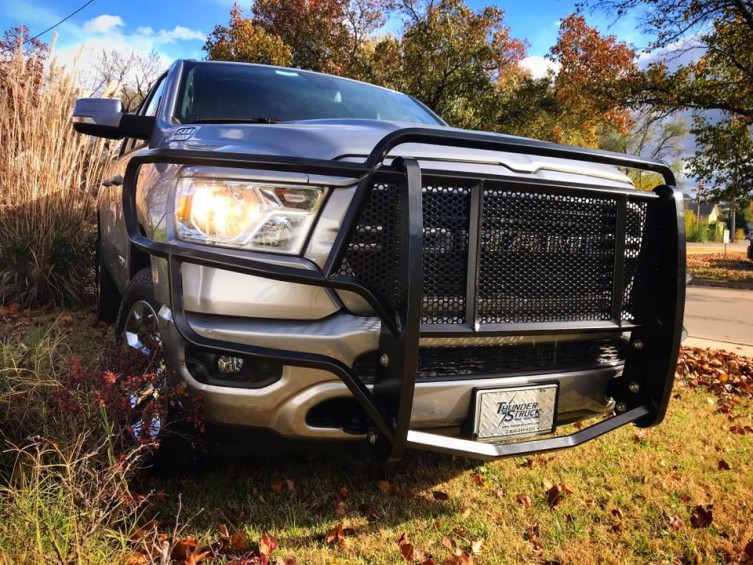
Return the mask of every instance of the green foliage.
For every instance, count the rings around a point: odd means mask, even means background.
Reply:
[[[696,137],[697,148],[694,157],[689,160],[689,167],[693,174],[704,186],[704,194],[714,201],[725,200],[748,200],[753,198],[753,130],[751,126],[752,121],[738,116],[715,121],[711,121],[703,116],[696,115],[692,132]]]
[[[690,210],[685,210],[684,214],[685,220],[685,229],[686,239],[689,241],[696,241],[695,239],[697,230],[698,220],[695,214]]]
[[[626,109],[615,103],[613,96],[590,88],[591,82],[611,83],[634,68],[635,52],[611,36],[602,36],[576,15],[563,20],[558,44],[552,49],[551,59],[561,66],[560,78],[534,79],[519,65],[525,55],[526,42],[514,38],[505,23],[503,10],[489,6],[474,11],[462,0],[402,0],[390,3],[383,0],[296,0],[292,2],[256,0],[252,18],[244,18],[237,5],[232,9],[230,25],[216,27],[204,46],[209,58],[290,65],[364,80],[413,95],[456,127],[500,132],[574,144],[596,146],[600,128],[609,127],[623,132],[631,121]],[[400,35],[373,36],[388,14],[404,23]]]

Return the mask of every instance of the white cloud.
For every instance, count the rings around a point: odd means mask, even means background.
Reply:
[[[561,67],[561,64],[550,60],[542,56],[533,55],[525,58],[520,62],[520,66],[529,71],[534,78],[542,78],[547,77],[550,71],[556,74]]]
[[[84,32],[93,34],[110,32],[124,25],[124,21],[120,16],[104,14],[84,22],[83,29]]]
[[[207,38],[203,32],[178,25],[171,30],[166,30],[162,29],[156,32],[150,27],[141,27],[137,28],[136,34],[149,38],[156,43],[172,43],[176,41],[184,41],[199,40],[203,41]]]

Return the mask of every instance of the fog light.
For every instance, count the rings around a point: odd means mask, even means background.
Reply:
[[[224,356],[225,355],[217,357],[217,367],[219,372],[223,374],[235,374],[240,372],[243,367],[243,359],[238,357]]]

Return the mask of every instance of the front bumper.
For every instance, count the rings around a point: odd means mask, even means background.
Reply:
[[[421,422],[424,400],[432,397],[430,390],[417,394],[416,372],[419,341],[426,334],[421,324],[423,269],[422,171],[414,159],[396,159],[391,166],[380,165],[393,147],[410,142],[499,150],[632,167],[660,172],[669,186],[675,183],[672,173],[665,165],[647,160],[529,141],[431,130],[412,129],[398,131],[383,138],[363,165],[337,162],[171,150],[154,150],[131,160],[124,183],[124,213],[129,236],[134,247],[166,262],[174,328],[182,340],[198,347],[246,355],[283,364],[287,370],[320,377],[337,377],[343,384],[320,382],[311,386],[332,386],[334,395],[345,387],[359,404],[373,428],[368,437],[379,440],[387,459],[399,459],[408,446],[486,458],[569,447],[632,421],[644,427],[661,422],[669,400],[680,339],[684,302],[685,269],[682,196],[673,186],[658,187],[651,195],[641,195],[651,209],[651,220],[663,223],[656,282],[659,299],[653,318],[639,323],[624,323],[620,309],[624,286],[625,238],[628,194],[616,198],[616,240],[614,252],[614,287],[611,320],[523,324],[519,323],[441,328],[434,335],[468,336],[614,332],[629,332],[631,344],[622,375],[610,389],[621,414],[570,436],[492,446],[467,440],[449,440],[444,436],[413,428]],[[164,243],[150,239],[139,233],[136,208],[137,175],[140,165],[159,162],[292,171],[359,178],[357,192],[323,268],[292,268],[251,257],[174,241],[168,213],[167,237]],[[189,323],[183,302],[182,266],[190,263],[272,279],[354,293],[369,305],[381,326],[378,348],[391,361],[377,368],[375,384],[367,386],[351,366],[336,355],[284,349],[275,346],[232,342],[199,332]],[[404,275],[395,300],[388,300],[377,290],[340,270],[360,215],[373,189],[380,182],[394,183],[399,187],[400,215],[398,223],[401,234],[397,271]],[[258,410],[241,395],[212,391],[209,410],[217,415],[244,410],[237,405],[242,401],[247,411]],[[283,409],[275,426],[297,425]],[[303,393],[288,402],[293,410],[306,399]],[[469,303],[469,315],[476,317],[475,304]],[[633,382],[639,392],[631,392]],[[298,392],[308,390],[297,385]]]
[[[347,387],[327,371],[294,366],[285,366],[279,379],[267,386],[252,388],[213,385],[198,381],[185,364],[187,344],[175,326],[169,308],[163,307],[159,315],[161,332],[169,366],[177,368],[180,377],[194,393],[202,393],[205,419],[210,423],[266,429],[287,438],[316,440],[339,439],[353,439],[353,433],[345,433],[342,426],[313,425],[308,415],[318,406],[332,400],[342,400],[351,397]],[[622,374],[622,364],[616,363],[611,366],[533,375],[480,376],[458,380],[436,380],[416,383],[414,401],[411,412],[411,427],[425,431],[441,429],[443,435],[458,435],[466,421],[472,405],[474,391],[478,389],[551,384],[559,385],[557,423],[563,423],[613,410],[615,402],[607,394],[610,384]],[[359,353],[370,351],[378,345],[378,324],[375,332],[374,321],[344,314],[338,319],[310,323],[319,327],[316,335],[307,327],[299,327],[292,323],[264,322],[265,332],[250,320],[186,313],[186,320],[198,335],[219,340],[231,347],[238,345],[269,345],[325,354],[329,352],[350,365]],[[275,326],[281,330],[275,333],[269,329]],[[337,329],[349,327],[347,334]],[[373,394],[373,383],[366,386]]]

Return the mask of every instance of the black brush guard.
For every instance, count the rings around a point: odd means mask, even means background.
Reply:
[[[198,347],[251,356],[263,360],[330,371],[343,381],[372,423],[370,439],[378,438],[385,460],[398,461],[409,447],[489,459],[573,447],[632,421],[642,428],[660,423],[664,416],[671,392],[680,343],[685,296],[685,252],[682,198],[670,169],[662,163],[619,154],[557,145],[537,141],[449,131],[409,128],[394,132],[381,139],[363,164],[296,158],[164,149],[149,150],[133,158],[127,166],[123,193],[124,217],[129,238],[136,249],[167,261],[173,321],[184,340]],[[422,332],[423,242],[422,171],[416,159],[399,157],[389,166],[382,164],[390,151],[406,142],[498,151],[612,165],[657,172],[666,182],[651,193],[601,188],[600,193],[618,194],[612,320],[591,323],[497,324],[488,328],[454,327],[448,335],[510,335],[578,332],[631,331],[631,343],[622,374],[609,391],[622,409],[619,414],[569,435],[494,445],[409,429],[416,378],[419,338]],[[255,254],[247,254],[175,240],[169,204],[167,218],[167,242],[153,241],[142,234],[137,219],[136,192],[139,168],[145,164],[208,165],[222,167],[300,172],[359,179],[355,195],[324,267],[298,268],[270,264]],[[357,293],[370,305],[383,324],[379,350],[390,362],[378,365],[373,389],[368,388],[350,366],[328,356],[229,343],[198,335],[188,324],[182,301],[181,265],[185,262],[283,281]],[[376,183],[396,183],[401,197],[399,270],[405,276],[395,305],[351,276],[340,274],[341,266],[359,218]],[[623,288],[624,238],[628,196],[649,199],[652,221],[662,222],[656,289],[658,298],[655,315],[649,322],[627,323],[621,320],[619,302]],[[627,383],[639,383],[639,392],[631,392]],[[432,172],[450,177],[458,174]],[[583,186],[581,190],[600,190]]]

